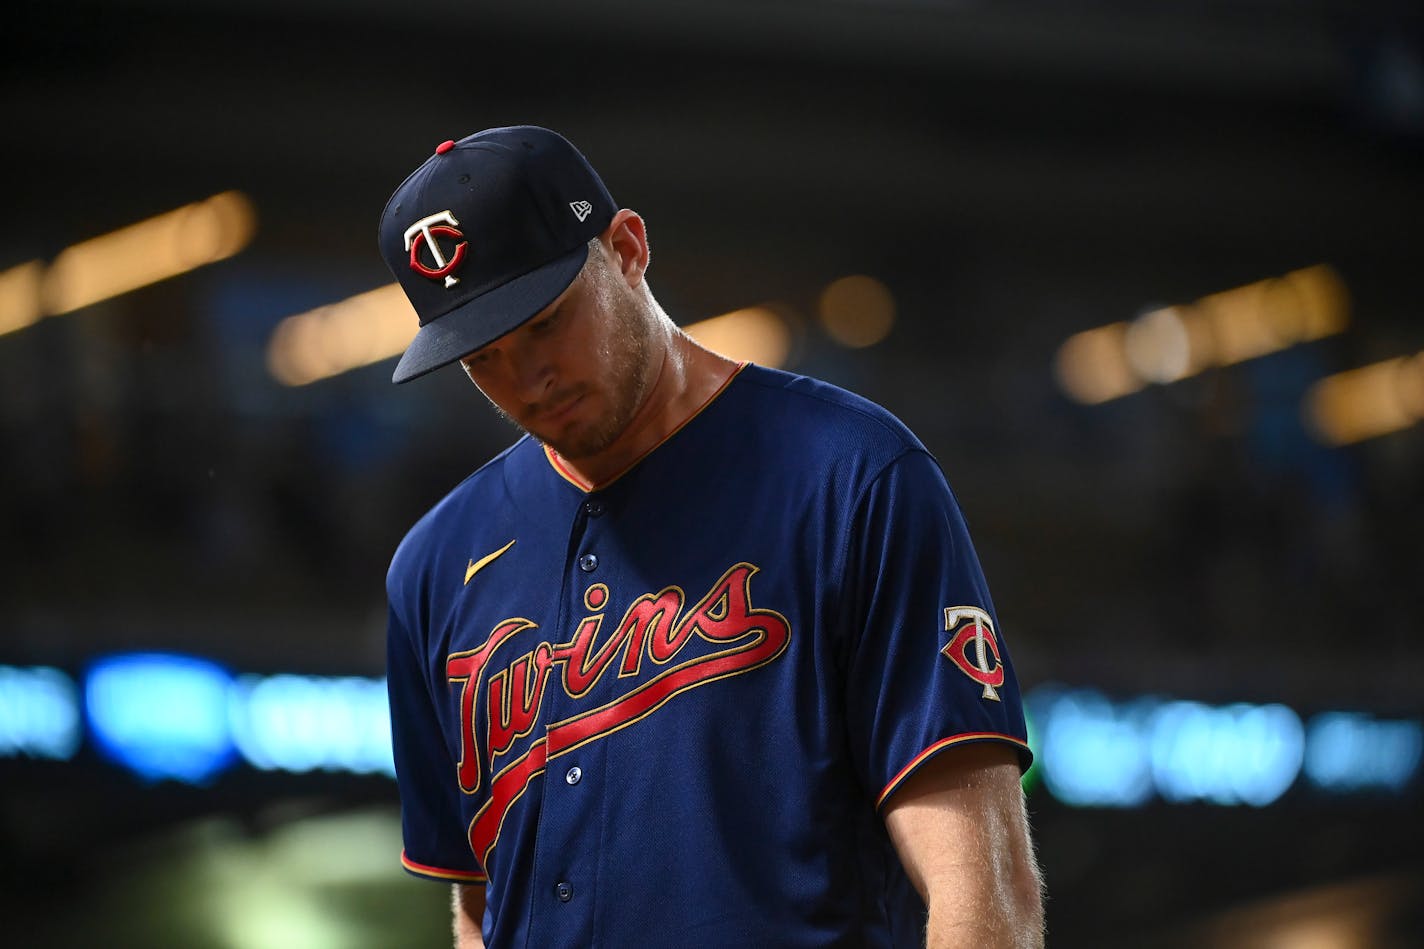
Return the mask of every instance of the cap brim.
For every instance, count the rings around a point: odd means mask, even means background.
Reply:
[[[422,326],[396,366],[392,379],[397,384],[412,380],[458,360],[517,328],[553,303],[573,283],[587,259],[588,248],[585,244],[538,268],[513,279],[475,298]]]

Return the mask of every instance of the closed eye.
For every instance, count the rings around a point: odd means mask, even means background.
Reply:
[[[551,331],[562,316],[562,310],[556,310],[546,317],[530,325],[530,332],[535,335],[543,335]]]
[[[462,364],[468,369],[472,367],[482,366],[488,363],[491,358],[491,352],[487,349],[482,349],[471,354],[465,357],[461,360]]]

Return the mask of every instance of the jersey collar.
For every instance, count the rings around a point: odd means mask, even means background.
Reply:
[[[741,362],[718,388],[680,423],[661,439],[632,461],[623,469],[602,483],[594,484],[581,477],[547,444],[542,445],[546,460],[557,474],[585,494],[604,489],[615,483],[699,416],[722,394],[750,363]]]

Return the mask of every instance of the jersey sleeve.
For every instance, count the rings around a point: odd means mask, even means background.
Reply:
[[[866,489],[850,528],[848,568],[852,571],[848,614],[851,642],[846,681],[847,713],[852,755],[878,810],[900,784],[927,760],[953,746],[968,742],[1001,742],[1014,747],[1025,770],[1031,761],[1018,683],[964,518],[939,466],[931,456],[917,448],[895,459]]]
[[[467,830],[461,814],[457,767],[444,740],[440,720],[423,667],[422,655],[392,606],[388,614],[387,673],[394,757],[400,798],[403,837],[402,866],[410,873],[425,878],[449,882],[480,884],[487,880],[468,845]]]

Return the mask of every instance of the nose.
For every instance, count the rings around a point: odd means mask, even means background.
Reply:
[[[520,345],[510,357],[516,395],[527,404],[534,405],[553,392],[555,381],[553,362],[544,348],[536,344]]]

